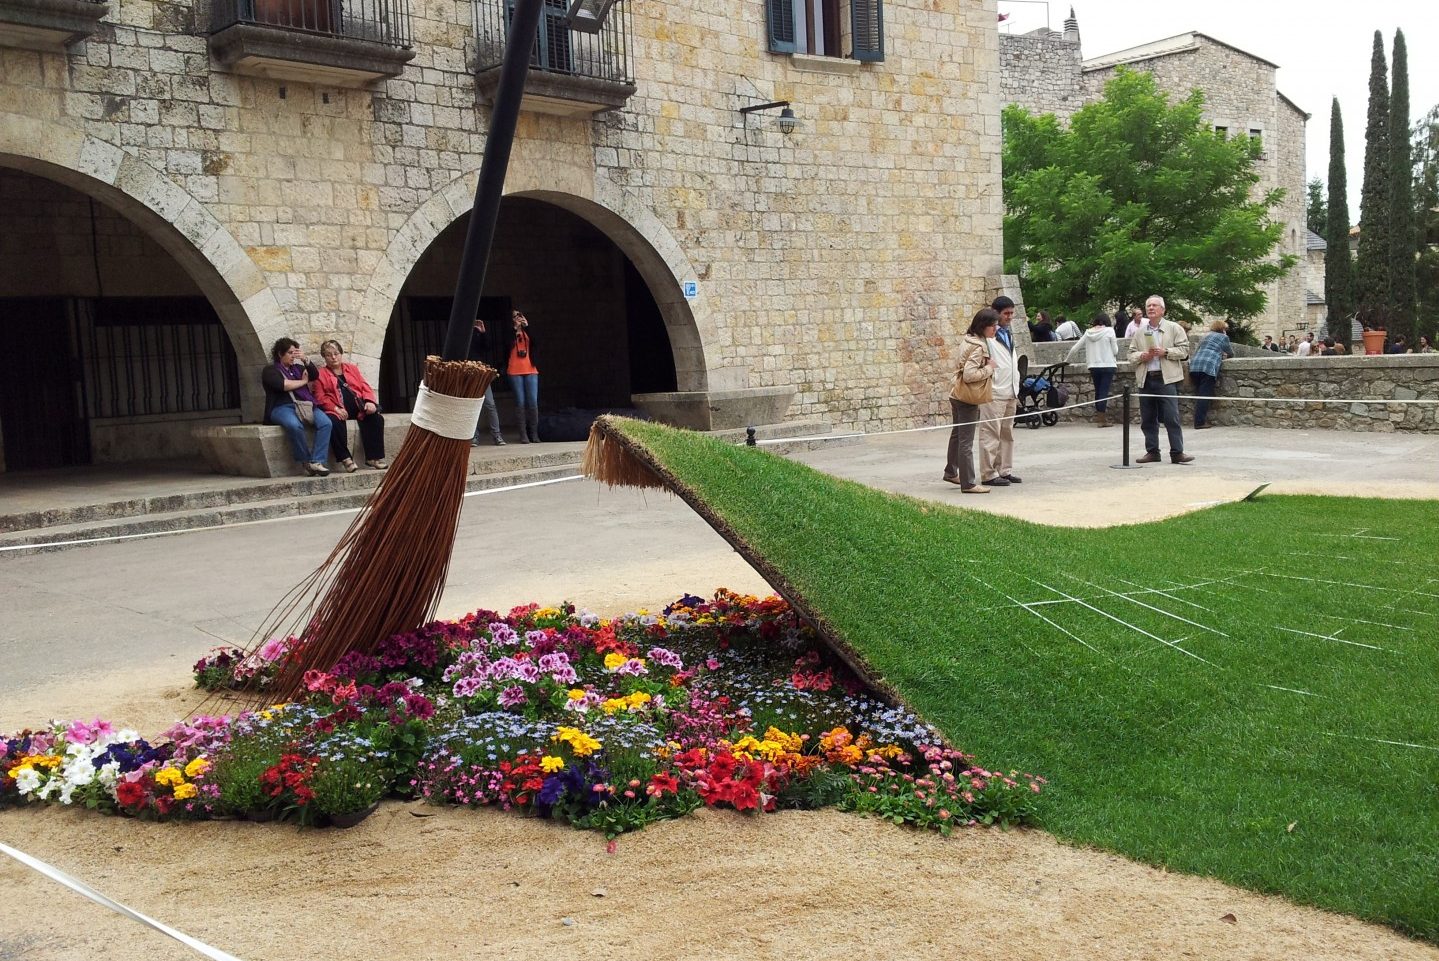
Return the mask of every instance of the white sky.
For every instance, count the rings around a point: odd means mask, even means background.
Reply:
[[[1348,194],[1352,222],[1357,222],[1362,173],[1372,39],[1375,29],[1381,31],[1392,79],[1392,42],[1396,27],[1404,30],[1408,56],[1412,122],[1439,103],[1439,0],[1370,0],[1358,4],[1348,0],[1207,0],[1140,2],[1133,0],[1074,0],[1073,6],[1081,33],[1083,54],[1086,59],[1193,30],[1203,33],[1279,65],[1277,88],[1312,116],[1307,125],[1306,180],[1315,176],[1327,180],[1331,100],[1338,96],[1344,123]],[[1046,24],[1060,31],[1071,6],[1069,0],[1040,3],[998,0],[998,12],[1012,15],[997,27],[1003,32],[1023,33]]]

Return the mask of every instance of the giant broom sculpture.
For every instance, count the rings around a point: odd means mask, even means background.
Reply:
[[[298,640],[274,686],[264,693],[265,700],[289,700],[303,692],[306,671],[327,670],[348,650],[370,652],[384,639],[432,620],[445,583],[466,484],[470,445],[485,391],[496,375],[495,369],[465,359],[483,287],[519,111],[543,0],[516,0],[442,355],[428,357],[408,435],[380,485],[323,564],[280,602],[258,639],[295,633]]]

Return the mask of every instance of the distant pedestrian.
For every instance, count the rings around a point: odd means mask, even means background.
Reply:
[[[1273,352],[1281,352],[1281,347],[1274,340],[1271,335],[1264,335],[1261,349]]]
[[[1431,353],[1435,350],[1427,336],[1422,335],[1418,338],[1414,352],[1420,354],[1424,354]]]
[[[539,372],[535,363],[533,339],[529,332],[529,322],[521,311],[512,311],[512,332],[509,346],[506,372],[515,394],[521,439],[522,443],[539,443],[538,424],[538,394]]]
[[[1136,463],[1157,463],[1162,460],[1159,446],[1158,427],[1162,419],[1168,435],[1170,460],[1177,465],[1194,461],[1194,456],[1185,453],[1178,404],[1178,386],[1183,378],[1183,362],[1189,357],[1189,338],[1179,325],[1164,318],[1166,304],[1161,296],[1151,295],[1146,302],[1147,321],[1135,334],[1130,343],[1128,358],[1134,366],[1137,386],[1142,390],[1140,401],[1141,425],[1147,452]]]
[[[480,421],[485,421],[494,445],[502,446],[506,445],[501,429],[492,386],[487,386],[483,399],[481,414],[472,439],[472,446],[479,446],[481,430]],[[490,349],[490,344],[486,323],[482,318],[476,317],[472,328],[468,359],[473,361],[488,362]]]
[[[1036,319],[1028,323],[1032,341],[1036,343],[1055,341],[1055,336],[1048,312],[1041,309],[1036,314]],[[1002,299],[1008,300],[1008,297]]]
[[[1077,340],[1081,335],[1081,331],[1077,323],[1063,316],[1058,319],[1058,324],[1055,330],[1056,338],[1060,341],[1066,341]]]
[[[1203,337],[1195,351],[1189,365],[1195,394],[1197,398],[1194,415],[1194,428],[1205,429],[1212,426],[1208,421],[1208,413],[1214,396],[1223,360],[1233,356],[1233,348],[1227,333],[1227,323],[1220,318],[1209,323],[1210,332]]]
[[[1405,336],[1400,333],[1386,351],[1389,354],[1403,354],[1409,352]]]
[[[1313,349],[1313,335],[1307,332],[1298,343],[1294,351],[1295,356],[1302,357],[1310,356]]]
[[[949,438],[943,480],[960,486],[964,493],[988,493],[991,489],[978,483],[973,450],[979,411],[992,395],[992,382],[996,366],[995,361],[990,357],[988,345],[998,326],[999,314],[991,308],[984,308],[975,315],[960,346],[956,373],[950,395],[953,427]]]
[[[1094,389],[1096,414],[1095,419],[1096,426],[1102,428],[1110,426],[1107,416],[1107,400],[1117,368],[1117,341],[1110,318],[1102,311],[1095,314],[1091,321],[1091,326],[1069,351],[1066,360],[1072,362],[1078,354],[1082,352]]]

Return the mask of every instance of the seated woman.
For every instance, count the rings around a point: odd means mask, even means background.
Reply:
[[[291,445],[295,460],[312,476],[325,476],[330,473],[325,464],[331,431],[331,420],[322,413],[315,415],[315,397],[312,388],[318,376],[315,366],[308,362],[297,341],[289,338],[282,338],[276,341],[272,349],[273,364],[261,370],[261,381],[266,393],[266,408],[264,422],[282,427]],[[314,445],[308,445],[305,428],[308,424],[315,428]],[[304,417],[304,409],[309,406],[310,419]]]
[[[379,470],[386,469],[384,442],[384,423],[375,390],[364,378],[356,365],[345,361],[342,347],[337,340],[325,340],[320,347],[324,366],[319,370],[316,391],[319,406],[331,421],[330,449],[337,463],[351,473],[358,469],[348,446],[347,425],[349,420],[358,420],[366,466]]]

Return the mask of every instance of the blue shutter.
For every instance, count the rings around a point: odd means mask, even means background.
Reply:
[[[793,53],[797,49],[796,40],[794,0],[765,0],[768,24],[769,51],[779,53]]]
[[[882,0],[850,0],[853,50],[852,55],[853,59],[866,62],[880,62],[884,60]]]

